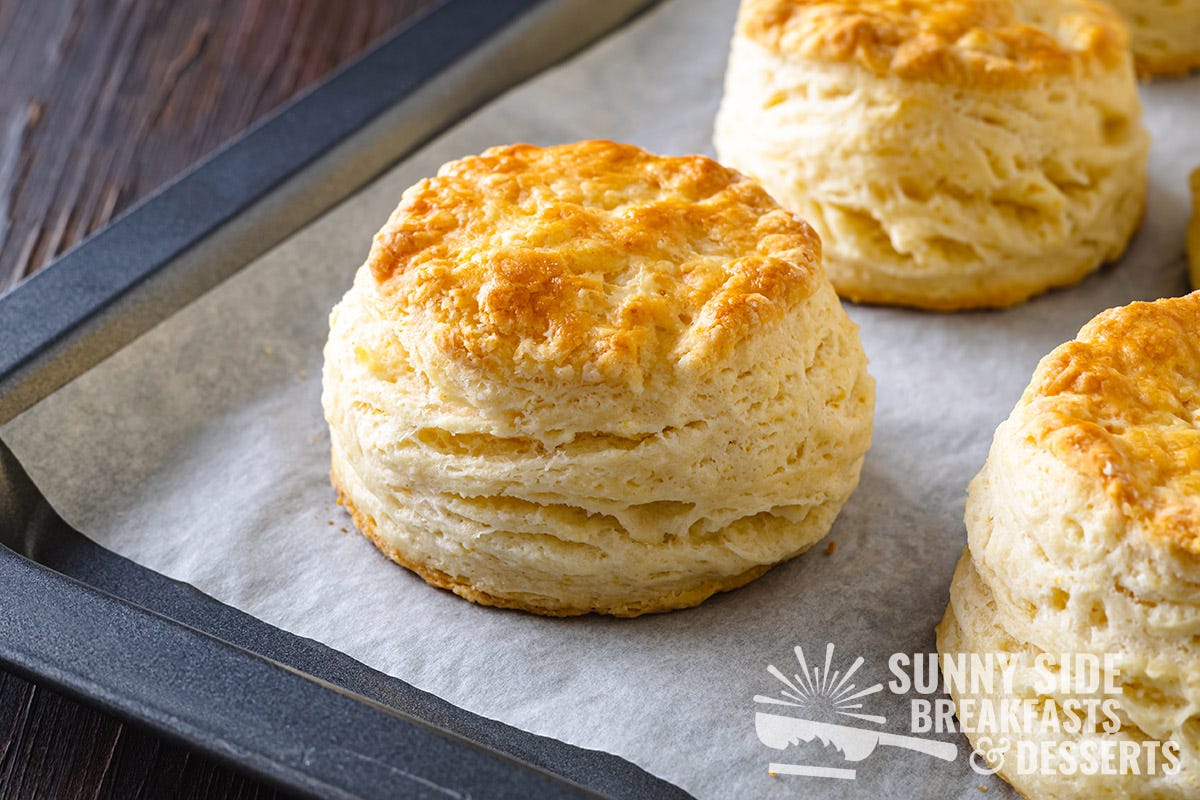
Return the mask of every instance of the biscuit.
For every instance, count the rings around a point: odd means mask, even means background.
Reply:
[[[450,163],[406,191],[331,319],[323,379],[323,405],[332,436],[332,481],[360,529],[385,553],[429,582],[477,602],[557,616],[598,612],[626,617],[695,605],[714,593],[740,586],[823,538],[856,483],[871,436],[874,390],[859,337],[822,270],[819,239],[809,226],[778,206],[757,183],[702,156],[658,157],[630,145],[592,141],[554,147],[507,146]]]
[[[1083,328],[1077,338],[1045,356],[1009,418],[998,427],[986,463],[970,485],[965,515],[969,550],[958,566],[946,615],[937,632],[940,653],[1013,653],[1057,659],[1075,654],[1112,657],[1119,670],[1118,727],[1086,726],[1079,730],[1027,728],[1004,733],[1022,742],[1106,741],[1171,742],[1178,746],[1179,771],[1169,775],[1159,752],[1159,770],[1089,775],[1018,771],[1010,761],[1001,773],[1029,798],[1192,798],[1200,796],[1200,515],[1200,291],[1183,297],[1129,305],[1102,313]],[[1014,695],[1063,709],[1070,697],[1040,690],[1027,670],[1015,683]],[[987,731],[967,732],[976,745]]]
[[[743,0],[732,42],[723,100],[716,120],[714,142],[721,161],[759,180],[780,203],[811,223],[823,239],[826,271],[841,296],[856,301],[945,310],[1009,306],[1050,288],[1070,284],[1123,253],[1139,221],[1145,198],[1148,145],[1125,26],[1113,9],[1086,0],[882,0]]]
[[[1182,73],[1200,66],[1200,0],[1108,0],[1125,18],[1130,28],[1131,45],[1139,72],[1148,75],[1166,75]]]

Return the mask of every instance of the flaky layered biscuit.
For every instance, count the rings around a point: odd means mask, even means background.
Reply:
[[[1132,49],[1140,72],[1150,75],[1168,75],[1182,73],[1200,66],[1200,0],[1108,0],[1123,15],[1130,28]]]
[[[715,592],[741,585],[822,538],[855,485],[870,438],[874,391],[858,336],[821,269],[819,241],[810,227],[776,205],[756,183],[703,157],[665,158],[612,142],[583,142],[548,149],[516,144],[448,164],[407,191],[331,319],[322,397],[332,436],[333,481],[359,526],[385,553],[431,582],[478,602],[558,615],[600,612],[626,616],[694,605]]]
[[[826,270],[840,295],[857,301],[901,304],[940,310],[1012,305],[1051,287],[1074,283],[1101,264],[1120,257],[1137,225],[1144,204],[1147,145],[1125,26],[1113,10],[1087,0],[872,0],[829,2],[814,0],[744,0],[732,43],[724,96],[713,136],[721,160],[758,179],[781,203],[812,223],[824,241]]]
[[[1013,652],[1112,655],[1120,672],[1121,737],[1179,744],[1181,769],[1174,776],[1006,776],[1029,797],[1093,798],[1097,797],[1186,798],[1200,796],[1200,292],[1185,297],[1131,305],[1099,314],[1076,338],[1045,357],[1010,417],[997,429],[987,462],[970,486],[966,512],[969,549],[952,586],[950,607],[939,631],[939,650],[946,652]]]
[[[991,760],[975,756],[977,766],[993,768],[1028,800],[1095,800],[1102,798],[1133,800],[1191,800],[1199,795],[1194,741],[1188,754],[1173,749],[1179,739],[1154,739],[1132,722],[1124,710],[1124,696],[1112,698],[1103,691],[1064,691],[1058,686],[1047,693],[1045,672],[1038,672],[1038,657],[1047,658],[1052,670],[1061,667],[1062,650],[1045,651],[1013,637],[999,623],[995,599],[974,566],[967,552],[957,566],[951,589],[951,602],[937,631],[939,651],[945,655],[978,659],[979,668],[990,671],[991,685],[975,693],[967,680],[949,690],[958,709],[971,709],[966,734],[978,752],[992,755]],[[1015,700],[1033,708],[1032,724],[1019,724],[1015,736],[1012,726],[986,717],[984,709],[1011,709]],[[998,657],[1009,659],[1007,677]],[[1168,756],[1163,747],[1169,741],[1172,749]],[[1126,759],[1126,769],[1121,769],[1122,754]]]

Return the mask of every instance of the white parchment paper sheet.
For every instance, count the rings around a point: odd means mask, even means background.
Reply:
[[[1186,170],[1200,163],[1200,78],[1166,81],[1143,87],[1153,144],[1150,199],[1143,229],[1123,261],[1076,286],[1004,312],[943,315],[851,306],[879,385],[875,437],[860,484],[830,535],[838,547],[832,556],[821,546],[741,590],[715,598],[698,609],[628,621],[588,618],[561,621],[477,607],[427,585],[389,562],[353,530],[327,483],[328,439],[319,404],[321,356],[328,311],[344,291],[402,190],[449,159],[515,140],[546,144],[597,137],[627,140],[663,153],[708,152],[737,0],[672,0],[576,58],[498,100],[207,295],[6,426],[1,433],[66,520],[100,544],[298,635],[311,637],[475,712],[575,744],[617,753],[703,798],[810,797],[979,798],[978,786],[1012,798],[1001,782],[976,775],[967,767],[965,739],[950,733],[939,738],[959,743],[960,758],[952,764],[887,746],[855,765],[816,742],[781,753],[760,745],[754,730],[755,694],[777,694],[780,685],[764,671],[769,662],[795,672],[792,648],[799,644],[818,662],[832,641],[837,669],[863,655],[858,685],[887,680],[886,661],[891,652],[932,652],[952,570],[966,539],[961,519],[966,483],[982,464],[994,427],[1006,417],[1039,359],[1104,307],[1184,292],[1183,231],[1188,209]],[[865,698],[863,712],[887,716],[886,731],[909,732],[909,700],[885,692]],[[767,776],[770,761],[857,768],[856,780]]]

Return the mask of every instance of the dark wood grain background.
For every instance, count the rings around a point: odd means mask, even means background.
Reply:
[[[441,0],[0,0],[0,294],[7,290],[256,121]],[[183,748],[0,670],[0,798],[267,798],[278,794]]]

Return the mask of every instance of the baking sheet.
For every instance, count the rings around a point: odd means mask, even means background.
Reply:
[[[979,797],[980,785],[1002,797],[1016,797],[999,781],[970,771],[965,740],[953,733],[930,737],[957,743],[960,756],[952,763],[886,746],[856,764],[817,741],[782,752],[766,748],[754,734],[755,694],[779,695],[767,664],[796,672],[795,645],[822,668],[828,643],[834,644],[833,667],[844,671],[859,655],[858,686],[887,681],[890,654],[932,652],[953,566],[966,539],[961,520],[966,483],[983,462],[993,429],[1010,411],[1039,358],[1105,307],[1184,292],[1183,231],[1189,207],[1185,172],[1200,161],[1200,77],[1143,87],[1152,147],[1150,200],[1143,228],[1124,260],[1076,286],[1008,311],[947,316],[851,306],[879,386],[875,436],[859,487],[833,529],[834,554],[821,545],[742,590],[712,599],[698,609],[626,621],[593,618],[556,620],[473,606],[398,569],[356,534],[328,485],[328,439],[319,404],[321,355],[328,311],[344,291],[403,188],[455,157],[516,140],[547,144],[597,136],[630,141],[662,153],[711,152],[710,138],[737,0],[670,0],[573,60],[504,96],[175,316],[4,427],[0,433],[65,519],[100,544],[295,634],[313,638],[469,710],[578,745],[619,754],[700,797]],[[863,698],[863,712],[887,717],[883,730],[909,734],[910,698],[883,692]],[[855,779],[767,775],[772,761],[855,770]]]

